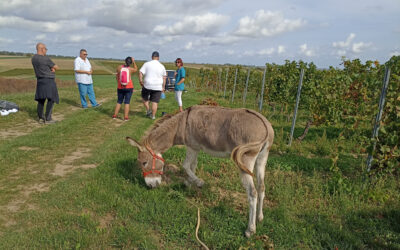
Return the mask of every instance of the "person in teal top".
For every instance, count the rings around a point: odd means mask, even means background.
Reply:
[[[184,67],[183,66],[183,62],[181,58],[177,58],[175,61],[176,66],[178,67],[176,72],[175,73],[175,98],[178,103],[180,113],[181,112],[183,111],[182,104],[182,93],[184,89],[185,71]]]

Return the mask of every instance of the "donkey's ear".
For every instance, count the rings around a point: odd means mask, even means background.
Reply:
[[[139,143],[133,139],[129,137],[126,137],[126,139],[132,146],[137,147],[140,152],[143,152],[145,150],[143,146]]]

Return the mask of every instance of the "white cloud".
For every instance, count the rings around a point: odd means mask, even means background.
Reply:
[[[178,11],[178,12],[175,13],[182,13],[179,11],[184,11],[186,13],[196,13],[209,10],[220,5],[222,3],[227,1],[225,0],[174,0],[175,4],[174,9]]]
[[[360,53],[365,49],[371,46],[373,44],[369,43],[360,42],[358,43],[353,43],[352,48],[352,52],[356,53]]]
[[[394,51],[390,53],[389,55],[390,59],[392,56],[400,56],[400,51]]]
[[[275,51],[275,49],[273,48],[269,48],[267,49],[263,49],[261,50],[256,54],[261,55],[272,55]]]
[[[91,9],[79,0],[50,0],[52,1],[44,0],[16,0],[6,1],[2,0],[4,1],[0,1],[0,15],[13,16],[17,16],[27,20],[36,21],[49,21],[70,20],[84,16],[88,14]]]
[[[0,37],[0,44],[8,44],[13,42],[13,40],[8,38],[4,38]]]
[[[278,49],[272,47],[264,49],[258,50],[260,51],[249,50],[245,51],[242,55],[243,56],[269,56],[273,55],[280,54],[284,53],[286,50],[284,46],[280,45],[276,48]]]
[[[161,25],[157,25],[154,29],[154,34],[165,35],[182,35],[189,34],[204,35],[216,33],[217,30],[230,19],[226,16],[213,13],[207,13],[203,15],[193,16],[189,16],[182,18],[182,21],[178,22],[171,26]]]
[[[230,55],[236,54],[235,53],[235,51],[230,49],[228,50],[227,51],[226,49],[225,54]]]
[[[218,36],[201,38],[199,41],[199,44],[202,45],[231,45],[241,40],[241,38],[224,34],[222,34]]]
[[[93,26],[106,27],[117,30],[123,30],[132,33],[150,33],[157,24],[164,20],[168,19],[171,13],[176,13],[173,10],[173,4],[165,0],[133,0],[129,1],[121,0],[105,0],[97,5],[99,6],[94,7],[92,14],[88,18],[89,25]]]
[[[193,43],[192,42],[188,42],[185,46],[185,50],[191,50],[193,47]]]
[[[196,32],[201,33],[213,24],[206,22],[209,20],[202,20],[205,16],[203,12],[209,12],[211,8],[218,6],[224,0],[177,0],[173,1],[165,0],[104,0],[96,5],[88,17],[88,21],[89,25],[109,28],[119,30],[124,30],[130,33],[137,33],[148,34],[155,32],[168,35],[179,34],[188,30],[188,24],[192,24],[196,25]],[[179,22],[169,27],[164,24],[172,22]],[[218,14],[214,14],[220,18]],[[196,16],[201,18],[195,18]],[[91,8],[92,6],[87,6]]]
[[[286,50],[285,46],[281,45],[279,45],[278,48],[278,54],[281,54],[286,52]]]
[[[347,41],[342,41],[334,42],[332,43],[333,47],[337,49],[336,54],[336,55],[340,56],[344,56],[350,52],[350,53],[359,54],[363,52],[366,49],[372,46],[372,43],[358,42],[354,42],[354,40],[356,36],[354,33],[350,33],[346,40]]]
[[[345,48],[349,48],[356,35],[353,33],[349,33],[351,34],[347,37],[346,41],[333,42],[333,47],[342,49]]]
[[[20,17],[13,16],[9,16],[5,17],[4,16],[0,16],[0,27],[20,29],[26,29],[39,31],[50,32],[56,32],[61,30],[61,26],[59,23],[49,22],[33,21],[24,19]]]
[[[346,50],[337,50],[336,53],[338,56],[345,56],[347,54]]]
[[[308,57],[311,57],[315,55],[315,53],[312,49],[308,49],[308,48],[307,44],[303,44],[301,45],[300,46],[300,53]]]
[[[243,52],[243,56],[254,56],[256,53],[255,52],[250,50],[251,51],[247,51]]]
[[[84,35],[71,35],[68,37],[68,41],[75,43],[81,43],[81,42],[89,40],[93,38],[92,35],[88,35],[86,34]]]
[[[46,39],[47,35],[46,37],[46,34],[40,34],[34,37],[36,38],[34,39],[38,40],[42,40]]]
[[[153,39],[152,40],[151,44],[153,45],[160,46],[164,46],[169,43],[170,43],[175,40],[178,39],[178,36],[157,36]]]
[[[128,43],[124,43],[122,47],[126,49],[132,49],[134,46],[132,42],[126,42]]]
[[[240,19],[238,28],[234,32],[235,35],[255,38],[262,37],[270,37],[275,36],[280,34],[298,29],[306,24],[306,21],[299,19],[289,20],[291,19],[285,19],[281,12],[274,12],[268,11],[260,10],[255,13],[255,18],[247,16]]]
[[[185,49],[188,50],[195,49],[202,50],[211,46],[226,46],[231,45],[242,40],[242,38],[234,36],[229,35],[224,33],[225,34],[220,34],[216,36],[210,37],[203,37],[194,41],[191,41],[186,44]]]

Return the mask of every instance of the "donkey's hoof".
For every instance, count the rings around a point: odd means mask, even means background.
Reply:
[[[250,230],[248,228],[245,232],[245,236],[248,238],[250,238],[254,233],[255,235],[255,230]]]
[[[257,222],[261,222],[263,219],[263,214],[261,214],[257,216]]]
[[[201,179],[200,179],[197,181],[196,182],[197,187],[201,188],[204,184],[205,182]]]
[[[191,182],[186,179],[185,178],[184,183],[187,188],[191,188],[192,186],[192,182]]]

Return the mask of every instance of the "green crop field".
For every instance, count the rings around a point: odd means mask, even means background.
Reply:
[[[198,207],[201,220],[198,237],[211,249],[400,249],[400,186],[397,175],[367,176],[364,170],[366,154],[359,154],[360,142],[352,137],[340,137],[342,127],[334,124],[324,124],[311,128],[303,141],[294,141],[291,147],[287,147],[287,137],[290,130],[291,121],[273,112],[273,106],[264,107],[263,113],[271,122],[275,131],[275,141],[267,164],[264,220],[257,224],[257,233],[249,239],[244,236],[248,220],[248,207],[247,198],[239,179],[238,169],[230,159],[219,159],[200,153],[197,173],[206,183],[203,188],[189,188],[184,185],[185,174],[181,166],[185,156],[185,147],[172,147],[163,155],[167,164],[179,166],[179,171],[171,168],[166,172],[164,185],[156,189],[147,189],[136,161],[137,151],[124,140],[127,135],[138,140],[154,122],[146,117],[140,98],[140,89],[135,75],[135,91],[131,102],[130,121],[111,120],[116,101],[116,84],[114,75],[94,75],[94,87],[97,99],[104,105],[98,108],[81,109],[77,87],[72,85],[59,88],[60,102],[54,109],[54,118],[59,122],[51,125],[39,125],[36,120],[36,104],[33,91],[0,95],[0,99],[15,102],[20,106],[20,112],[0,117],[0,249],[109,249],[114,248],[135,249],[201,249],[195,237]],[[182,96],[184,108],[197,104],[215,102],[222,106],[240,106],[223,97],[223,92],[207,87],[202,88],[188,83],[194,79],[187,78],[187,91]],[[172,92],[168,92],[165,99],[160,101],[157,119],[163,112],[172,113],[178,109]],[[294,137],[301,136],[310,111],[303,109],[299,115]],[[112,62],[96,62],[101,67],[110,70],[117,65]],[[73,81],[73,75],[58,75],[59,79]],[[369,128],[362,127],[360,133],[370,134]],[[247,107],[255,109],[254,101],[248,101]],[[249,93],[249,100],[258,98]],[[195,73],[199,69],[188,69]]]

